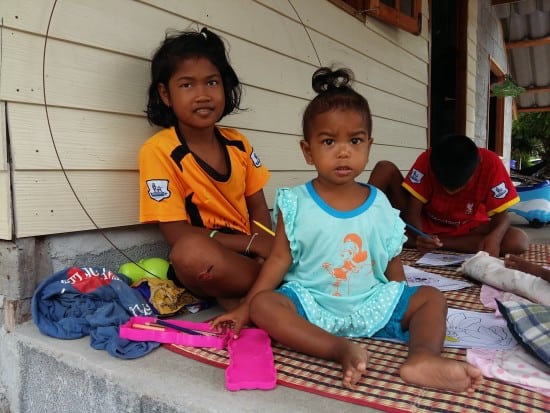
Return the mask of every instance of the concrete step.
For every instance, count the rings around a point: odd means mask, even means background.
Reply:
[[[10,402],[11,413],[93,413],[142,413],[273,412],[374,412],[378,411],[278,385],[276,389],[268,391],[250,390],[231,392],[225,389],[224,370],[181,356],[163,348],[158,348],[148,355],[135,360],[122,360],[111,356],[105,351],[94,350],[89,344],[89,337],[76,340],[59,340],[41,334],[31,321],[18,326],[12,333],[0,332],[2,356],[0,363],[4,383],[8,389],[7,397]],[[202,312],[201,317],[209,318],[208,312]]]

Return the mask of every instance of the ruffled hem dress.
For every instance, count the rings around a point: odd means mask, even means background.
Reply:
[[[363,204],[353,210],[341,211],[332,208],[318,196],[311,181],[305,184],[291,188],[280,188],[276,195],[274,216],[281,214],[290,246],[293,261],[284,279],[283,289],[290,289],[299,300],[309,321],[332,334],[351,337],[370,337],[386,325],[398,302],[405,286],[404,282],[389,281],[384,274],[389,261],[400,253],[405,239],[405,225],[399,216],[399,211],[393,208],[384,194],[369,184],[370,194]]]

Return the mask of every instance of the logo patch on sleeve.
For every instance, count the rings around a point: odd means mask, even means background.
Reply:
[[[250,157],[253,163],[256,167],[260,167],[262,164],[262,163],[258,155],[253,151],[252,151],[250,155]]]
[[[409,178],[411,182],[416,184],[420,184],[424,176],[424,174],[418,170],[414,168],[413,168],[409,175]]]
[[[509,192],[509,191],[504,182],[502,182],[497,185],[491,189],[493,193],[494,198],[501,199],[505,198]]]
[[[146,181],[148,188],[149,192],[149,196],[154,200],[159,202],[162,200],[170,197],[170,191],[168,190],[169,180],[162,180],[158,179],[156,180],[150,180]]]

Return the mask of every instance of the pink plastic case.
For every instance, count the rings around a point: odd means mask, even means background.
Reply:
[[[274,360],[271,345],[271,341],[266,332],[260,329],[253,328],[241,330],[238,340],[230,337],[228,343],[229,361],[229,365],[225,372],[226,378],[226,389],[233,391],[247,389],[261,389],[266,390],[275,388],[277,380],[277,372],[274,365]]]

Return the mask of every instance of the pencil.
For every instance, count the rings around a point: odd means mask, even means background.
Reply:
[[[431,236],[425,233],[419,229],[410,224],[406,223],[406,227],[410,229],[414,232],[421,236],[426,238],[431,239]]]
[[[151,325],[134,323],[133,325],[132,323],[132,327],[137,329],[144,330],[161,331],[165,331],[165,328]]]
[[[188,328],[183,327],[173,323],[158,319],[155,322],[155,324],[159,324],[159,325],[177,330],[181,332],[184,332],[191,335],[203,335],[202,333]]]
[[[255,220],[253,222],[261,229],[268,233],[269,234],[273,236],[275,236],[275,232],[274,232],[261,223]]]

